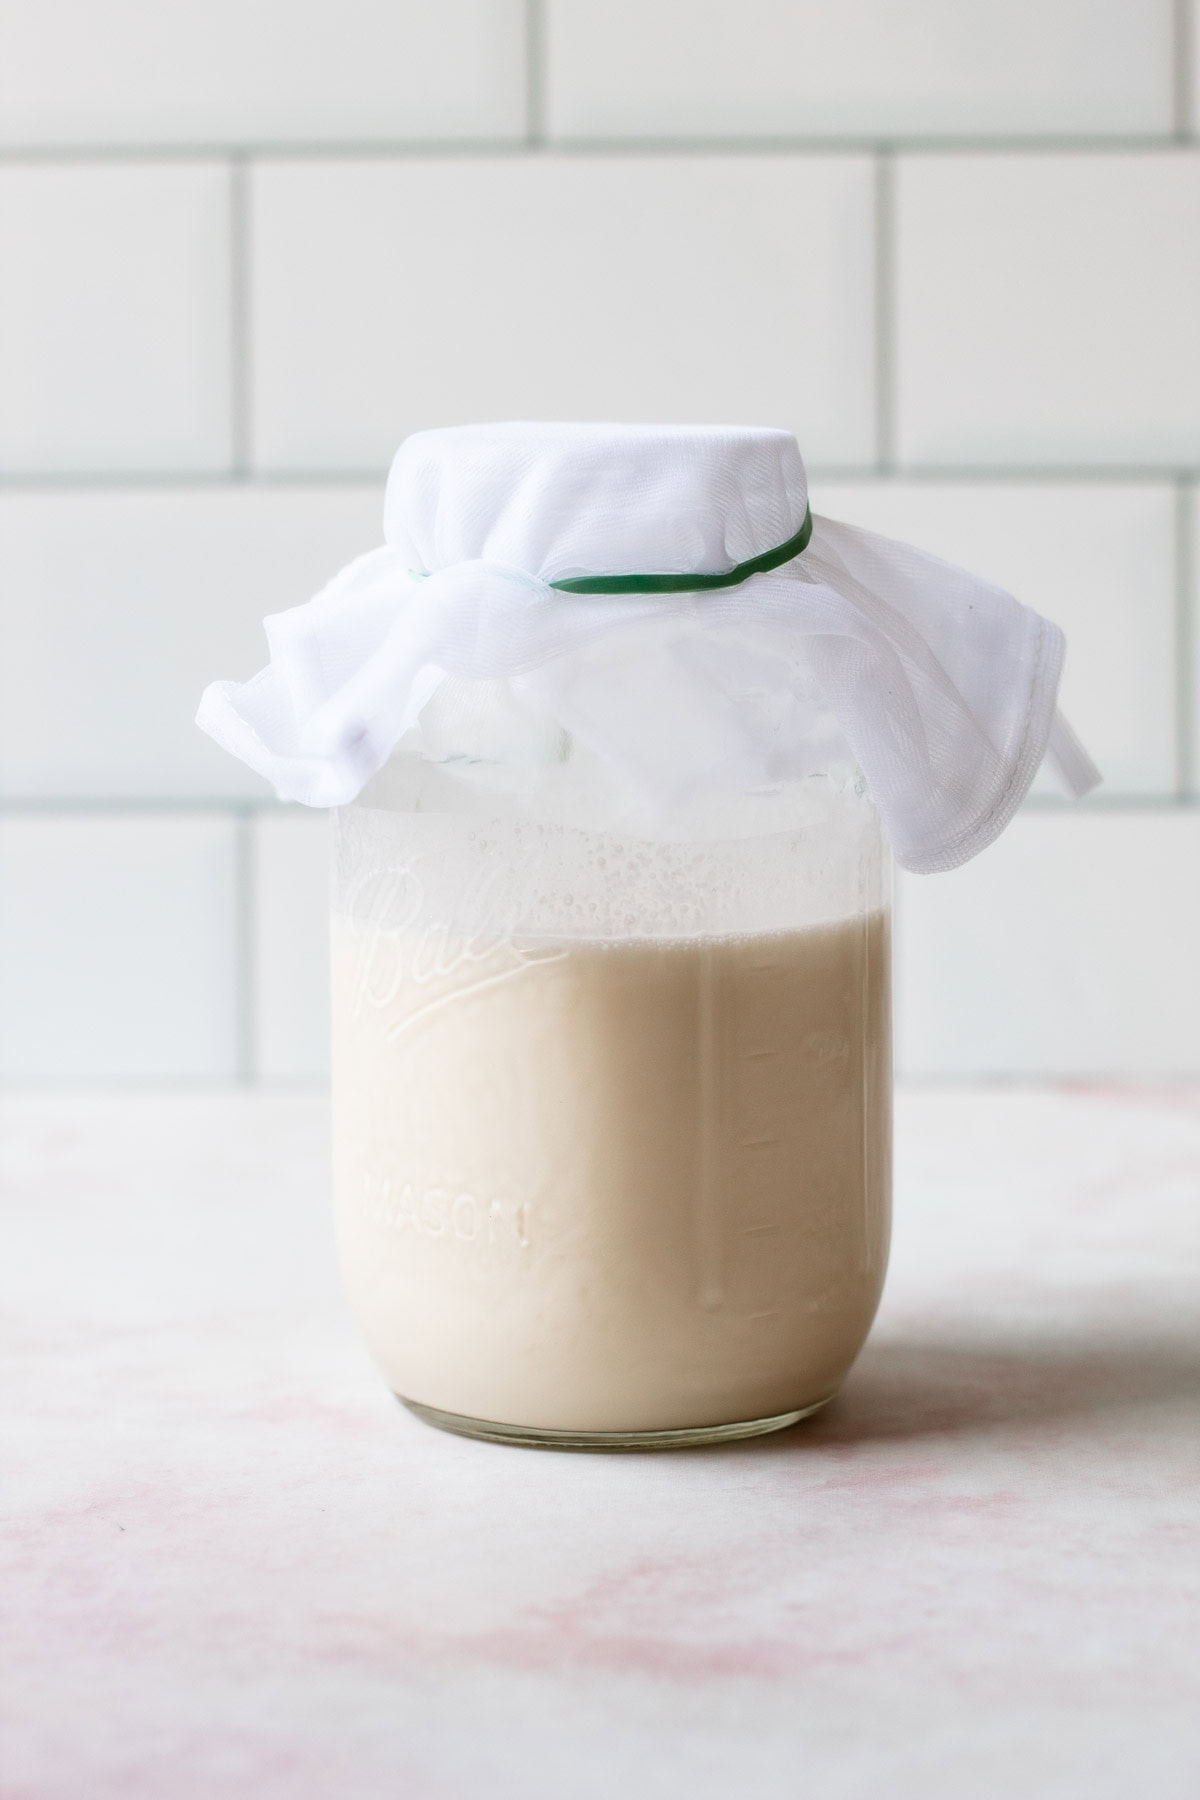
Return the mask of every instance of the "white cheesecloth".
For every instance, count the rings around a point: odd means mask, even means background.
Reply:
[[[420,755],[422,718],[442,688],[440,735],[445,755],[477,756],[481,718],[508,721],[485,754],[562,762],[575,741],[668,811],[685,790],[714,783],[758,792],[808,775],[814,766],[814,721],[824,717],[862,770],[899,863],[922,873],[953,868],[979,852],[1006,827],[1048,752],[1069,792],[1085,793],[1100,777],[1055,707],[1065,648],[1062,631],[1002,590],[915,548],[818,516],[805,549],[780,566],[708,592],[564,593],[550,583],[584,577],[722,574],[795,538],[808,516],[807,478],[795,438],[782,431],[750,428],[519,424],[417,432],[400,447],[387,484],[383,546],[350,563],[310,602],[265,620],[270,665],[247,683],[215,682],[204,693],[197,722],[219,743],[269,779],[281,797],[320,807],[349,803],[407,738]]]

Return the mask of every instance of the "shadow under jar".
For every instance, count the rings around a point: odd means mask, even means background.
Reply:
[[[864,1342],[877,1308],[887,1260],[891,1190],[890,863],[861,780],[810,779],[787,827],[666,844],[543,822],[428,787],[418,796],[377,788],[337,814],[333,921],[334,1127],[337,1230],[344,1281],[356,1319],[392,1390],[427,1421],[472,1436],[569,1448],[637,1448],[745,1437],[789,1425],[832,1397]]]

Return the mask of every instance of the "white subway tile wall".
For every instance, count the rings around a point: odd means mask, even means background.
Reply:
[[[895,220],[897,441],[901,461],[909,465],[1096,464],[1167,467],[1200,462],[1200,161],[1194,150],[1143,150],[1134,154],[916,155],[898,158]]]
[[[1007,837],[967,870],[898,886],[899,1066],[916,1075],[1194,1074],[1200,1070],[1200,962],[1193,945],[1200,865],[1200,138],[1200,0],[910,0],[322,0],[0,0],[0,933],[0,1078],[10,1081],[294,1080],[321,1077],[327,1056],[326,818],[283,806],[191,725],[202,684],[261,665],[261,617],[312,594],[338,565],[379,540],[383,472],[403,433],[429,423],[502,415],[746,418],[796,429],[811,465],[816,506],[977,567],[1063,623],[1070,641],[1064,699],[1108,776],[1103,793],[1073,811],[1043,783]]]
[[[25,146],[242,145],[345,143],[378,140],[511,140],[525,135],[524,0],[342,0],[308,5],[299,0],[177,0],[155,6],[143,0],[0,0],[0,143]]]
[[[198,731],[193,722],[200,691],[215,674],[248,674],[266,658],[262,618],[308,597],[346,562],[379,539],[379,495],[375,486],[273,488],[242,486],[0,491],[0,792],[11,801],[70,797],[151,798],[261,797],[263,782]]]
[[[216,471],[228,467],[232,445],[231,213],[231,174],[221,163],[33,162],[0,163],[0,469],[9,473],[111,474],[153,470]]]
[[[293,809],[257,817],[251,841],[252,959],[251,1055],[257,1072],[265,1079],[317,1077],[327,1069],[329,1040],[329,939],[330,819],[325,813]]]
[[[873,173],[866,156],[432,158],[313,165],[271,160],[256,169],[252,189],[253,460],[262,469],[293,470],[319,462],[351,470],[385,466],[400,436],[422,426],[497,417],[754,418],[802,431],[811,456],[830,463],[860,464],[874,455]]]
[[[1181,742],[1183,793],[1200,802],[1200,621],[1196,618],[1200,607],[1200,484],[1182,488],[1179,539],[1182,637],[1179,688],[1187,698],[1187,734]]]
[[[801,137],[980,136],[1028,133],[1056,137],[1163,133],[1173,124],[1173,0],[1005,0],[1005,4],[966,4],[960,0],[708,0],[548,0],[549,125],[555,138]]]
[[[935,881],[904,877],[898,887],[897,976],[898,1059],[909,1073],[1116,1075],[1200,1075],[1200,958],[1196,950],[1197,897],[1200,893],[1200,813],[1146,811],[1115,816],[1030,814],[1018,819],[985,857]]]
[[[219,814],[155,814],[0,816],[0,1078],[79,1082],[94,1080],[231,1080],[239,1073],[238,822]]]

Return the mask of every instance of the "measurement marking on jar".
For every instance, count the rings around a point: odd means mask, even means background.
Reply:
[[[718,1117],[718,1081],[717,962],[712,943],[706,943],[700,954],[698,992],[698,1057],[699,1099],[697,1197],[697,1251],[700,1306],[716,1310],[725,1303],[721,1247],[720,1137]]]

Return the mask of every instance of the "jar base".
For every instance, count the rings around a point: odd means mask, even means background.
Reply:
[[[587,1431],[511,1425],[449,1412],[397,1395],[406,1408],[425,1423],[456,1435],[515,1446],[566,1451],[619,1452],[658,1450],[703,1446],[756,1437],[783,1430],[814,1414],[834,1398],[832,1393],[802,1408],[768,1417],[704,1426],[638,1431]]]

